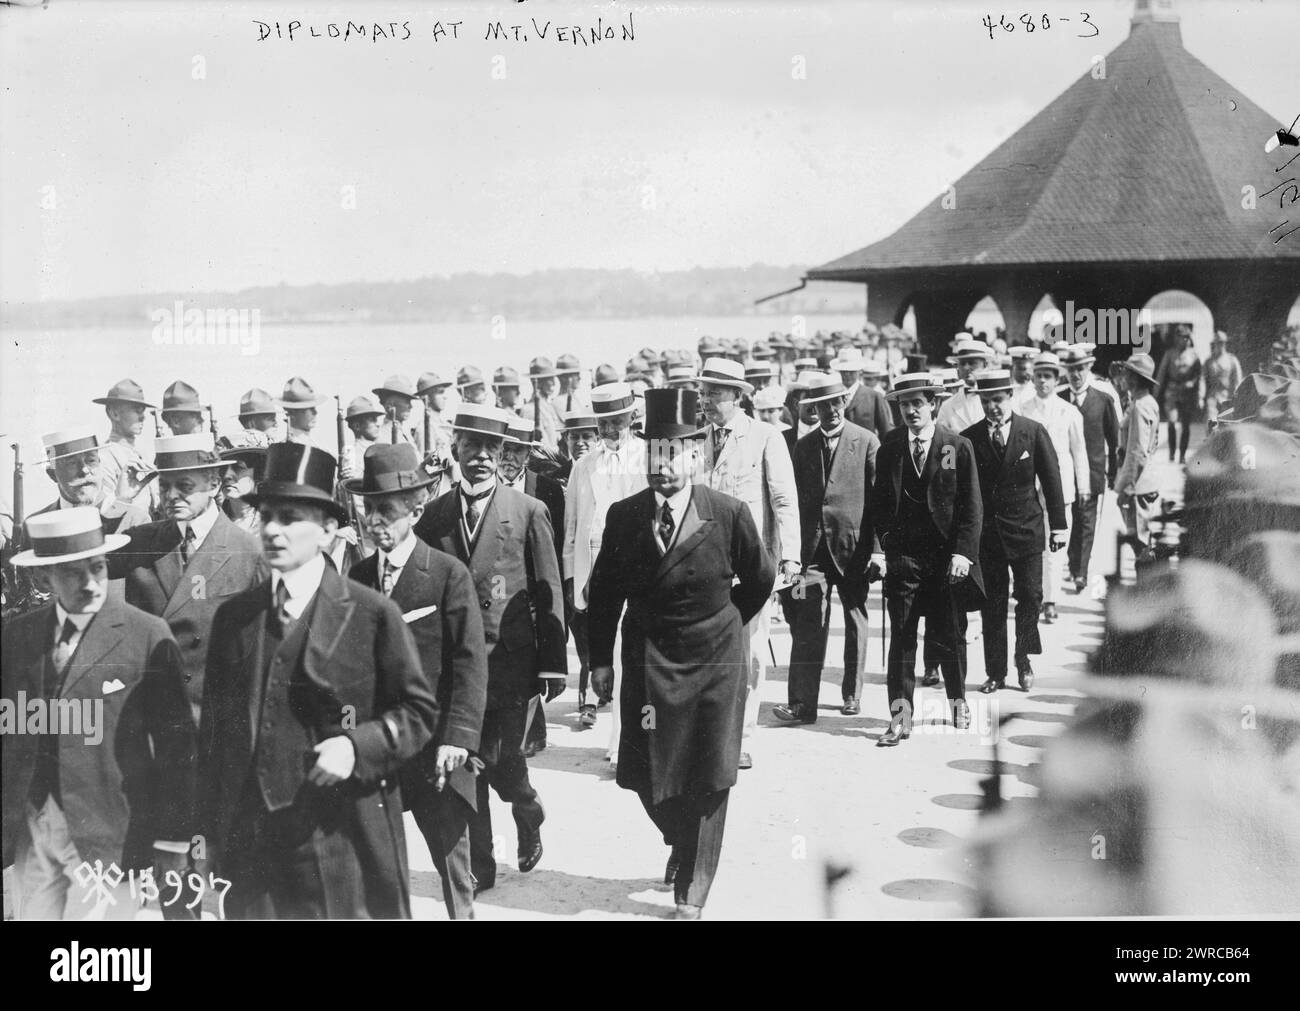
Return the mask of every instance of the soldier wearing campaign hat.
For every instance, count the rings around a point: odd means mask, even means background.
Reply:
[[[565,353],[558,356],[556,360],[556,369],[558,384],[558,390],[555,400],[556,405],[563,419],[577,410],[590,408],[589,400],[580,388],[582,372],[580,361],[576,355]]]
[[[93,403],[104,405],[111,427],[107,442],[100,449],[100,486],[104,496],[129,503],[139,500],[140,506],[147,514],[157,507],[156,486],[151,484],[152,466],[136,445],[136,440],[143,434],[145,412],[155,408],[146,400],[139,384],[128,378],[113,385],[105,396],[93,399]]]
[[[1204,387],[1204,403],[1206,418],[1212,428],[1219,414],[1242,381],[1244,375],[1240,361],[1237,356],[1228,351],[1229,337],[1224,331],[1220,330],[1215,333],[1211,343],[1211,354],[1203,365]]]
[[[424,411],[421,447],[427,458],[431,456],[441,464],[451,466],[451,427],[449,421],[444,420],[443,414],[447,405],[448,390],[453,384],[452,380],[443,380],[436,372],[426,372],[421,374],[416,383],[416,395],[423,403]]]
[[[268,447],[272,440],[269,434],[277,427],[278,411],[275,401],[266,391],[259,388],[252,388],[241,397],[238,418],[242,428],[247,431],[256,433],[261,436],[261,444]]]
[[[529,376],[533,391],[529,399],[516,409],[516,413],[532,423],[534,434],[543,450],[551,454],[558,453],[560,433],[563,427],[559,411],[553,399],[558,387],[558,372],[553,362],[544,356],[539,356],[532,359],[529,366]]]
[[[1130,399],[1120,427],[1123,456],[1115,481],[1118,503],[1129,533],[1145,550],[1150,544],[1150,521],[1156,509],[1160,489],[1155,470],[1150,465],[1159,443],[1159,406],[1154,395],[1156,390],[1155,365],[1150,355],[1136,353],[1124,362],[1123,380],[1127,386]]]
[[[487,384],[482,373],[476,366],[465,366],[458,370],[456,384],[461,400],[466,403],[485,406],[488,402]]]
[[[401,375],[391,375],[381,385],[372,390],[385,414],[385,420],[378,433],[378,441],[392,443],[406,443],[419,448],[419,433],[409,421],[416,396],[416,385],[409,377]],[[361,471],[359,461],[357,471]]]
[[[494,371],[492,385],[496,400],[496,407],[513,413],[520,405],[521,385],[518,371],[510,366],[500,366]]]
[[[182,380],[177,380],[167,387],[164,393],[161,411],[162,420],[173,435],[186,435],[202,432],[205,428],[203,416],[204,407],[195,388]]]
[[[345,424],[353,435],[352,447],[344,447],[340,460],[340,478],[345,481],[360,474],[365,453],[371,445],[381,441],[381,426],[385,418],[385,410],[370,397],[363,395],[351,399],[344,413]]]
[[[332,403],[332,398],[317,394],[305,379],[295,376],[286,382],[280,399],[276,401],[277,405],[285,411],[287,421],[286,442],[313,446],[312,432],[317,422],[319,408]]]

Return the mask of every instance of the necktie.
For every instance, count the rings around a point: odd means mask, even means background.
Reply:
[[[188,563],[188,559],[195,546],[195,535],[192,525],[187,524],[179,548],[182,565],[184,568]]]
[[[476,530],[482,514],[482,508],[478,503],[492,492],[490,490],[474,495],[462,494],[467,502],[466,519],[466,525],[472,535]]]
[[[713,453],[715,462],[720,457],[722,449],[725,444],[729,430],[723,427],[715,427],[713,433]]]
[[[287,609],[287,603],[290,598],[286,583],[282,579],[276,588],[274,599],[275,607],[275,616],[280,626],[283,635],[292,624],[294,620]]]
[[[381,582],[382,590],[385,596],[391,596],[396,580],[396,570],[390,560],[385,558],[383,565],[382,584]]]
[[[1004,455],[1005,451],[1005,444],[1002,437],[1002,430],[1000,426],[992,426],[991,438],[993,447],[996,454],[1000,457]]]
[[[54,651],[53,662],[56,674],[61,678],[71,658],[73,650],[72,643],[78,632],[76,625],[69,616],[64,622]],[[58,693],[59,684],[47,685],[47,697],[53,697]]]
[[[669,503],[665,501],[662,508],[657,531],[660,540],[666,551],[671,542],[675,526]]]
[[[919,438],[915,438],[914,443],[913,457],[915,469],[919,475],[921,473],[925,456],[923,444]]]
[[[831,439],[828,437],[823,437],[822,452],[824,475],[828,477],[831,469],[832,459],[833,453]]]

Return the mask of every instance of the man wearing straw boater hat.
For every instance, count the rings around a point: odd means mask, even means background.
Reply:
[[[876,434],[881,440],[895,426],[884,394],[874,387],[863,383],[863,376],[868,364],[857,348],[846,348],[839,352],[832,365],[847,390],[848,404],[845,410],[846,420]],[[879,368],[873,361],[873,375],[879,375]]]
[[[1014,658],[1021,690],[1030,690],[1034,677],[1030,656],[1042,653],[1038,624],[1042,601],[1042,558],[1045,544],[1052,553],[1065,546],[1067,525],[1057,454],[1047,430],[1039,423],[1014,412],[1012,401],[1012,382],[1008,370],[986,370],[975,375],[977,395],[982,399],[986,418],[960,433],[973,445],[984,509],[979,557],[987,600],[981,609],[986,677],[981,691],[987,694],[1003,689],[1007,670],[1007,619],[1011,586],[1008,573],[1014,578],[1015,612]]]
[[[983,510],[973,450],[968,440],[934,423],[934,409],[943,385],[927,371],[900,376],[889,396],[899,403],[903,426],[887,436],[880,449],[872,498],[873,517],[886,563],[884,591],[890,617],[890,635],[886,674],[891,723],[876,745],[889,748],[910,737],[914,699],[918,623],[925,618],[925,668],[941,671],[955,729],[964,730],[970,726],[970,710],[965,698],[966,661],[965,612],[979,606],[983,592],[978,557]]]
[[[274,441],[272,435],[278,423],[278,409],[275,401],[266,391],[259,388],[252,388],[243,394],[240,400],[239,412],[237,416],[241,426],[245,430],[261,437],[258,441],[262,446],[269,446],[270,442]]]
[[[196,730],[186,701],[179,651],[165,623],[108,593],[108,555],[128,542],[125,535],[105,533],[97,509],[75,506],[30,517],[25,525],[28,548],[13,558],[53,600],[6,623],[0,672],[4,706],[28,724],[22,732],[3,733],[3,864],[12,865],[16,919],[132,919],[140,905],[125,877],[128,871],[152,870],[160,887],[168,874],[185,872],[194,828]]]
[[[542,449],[551,454],[557,454],[562,423],[559,412],[552,399],[558,386],[558,372],[550,359],[543,356],[532,358],[529,367],[529,375],[533,390],[532,396],[514,410],[522,417],[531,422]]]
[[[709,423],[703,462],[705,483],[712,489],[735,497],[747,505],[771,562],[786,584],[793,582],[801,572],[799,502],[792,462],[778,430],[740,411],[740,397],[752,392],[740,363],[717,357],[705,362],[701,374],[703,412]],[[769,660],[769,612],[765,604],[746,626],[749,645],[749,669],[740,768],[750,769],[761,694]]]
[[[409,422],[416,393],[416,385],[408,376],[393,375],[386,378],[380,386],[372,390],[385,414],[385,420],[380,428],[378,442],[403,442],[419,447],[419,433]]]
[[[485,405],[461,404],[455,417],[453,450],[462,472],[456,488],[428,504],[414,531],[424,542],[459,559],[470,569],[488,644],[488,685],[480,754],[486,768],[477,780],[476,813],[471,825],[471,857],[477,892],[494,886],[497,874],[488,791],[489,784],[511,808],[518,834],[518,868],[525,873],[536,866],[543,852],[540,828],[546,814],[529,778],[524,749],[530,718],[543,698],[550,701],[564,691],[567,666],[563,595],[553,533],[545,506],[498,481],[503,442],[510,424],[506,412]]]
[[[1092,351],[1076,344],[1065,352],[1061,360],[1066,372],[1067,386],[1059,395],[1080,412],[1089,473],[1089,495],[1077,495],[1071,510],[1070,537],[1067,553],[1069,576],[1076,592],[1082,592],[1088,584],[1088,572],[1093,546],[1098,508],[1107,488],[1112,487],[1117,470],[1119,420],[1112,398],[1097,386],[1091,368],[1095,360]]]
[[[615,382],[594,387],[591,392],[592,409],[601,442],[590,453],[575,461],[566,489],[564,545],[562,555],[565,600],[576,640],[586,640],[589,634],[589,580],[600,550],[607,513],[612,504],[647,488],[644,441],[632,437],[631,426],[636,401],[629,386]],[[595,726],[597,706],[586,701],[587,680],[580,672],[579,693],[579,727]],[[620,722],[616,706],[611,717],[611,736],[607,757],[616,761]]]
[[[293,377],[285,385],[280,399],[275,403],[285,411],[287,421],[286,442],[305,445],[314,445],[312,432],[317,423],[319,408],[332,402],[332,397],[317,395],[309,383],[301,377]]]
[[[936,418],[936,423],[956,433],[962,433],[966,428],[984,420],[984,413],[980,397],[975,388],[974,373],[988,368],[992,361],[993,352],[987,345],[974,339],[967,333],[960,333],[955,340],[954,354],[947,360],[957,368],[959,375],[965,382],[965,387],[943,404]]]
[[[145,400],[142,388],[130,378],[117,382],[104,397],[93,399],[93,403],[104,405],[111,427],[107,442],[100,449],[100,486],[105,497],[129,503],[139,500],[139,506],[148,513],[157,507],[156,485],[151,484],[153,467],[136,446],[136,439],[143,434],[145,413],[154,407]]]
[[[140,506],[123,502],[103,491],[100,470],[102,465],[101,448],[93,431],[88,426],[47,435],[42,438],[46,455],[46,475],[58,486],[59,498],[32,515],[81,506],[97,506],[101,515],[105,533],[121,533],[134,526],[149,522],[150,517]],[[154,474],[150,467],[150,481]]]
[[[819,429],[797,441],[793,463],[798,494],[803,576],[792,592],[792,640],[787,704],[773,710],[778,719],[807,724],[815,722],[830,625],[830,590],[834,588],[839,596],[845,622],[844,671],[841,686],[843,714],[859,714],[859,680],[866,672],[868,637],[867,598],[875,567],[871,562],[875,541],[870,501],[880,440],[875,434],[844,420],[848,392],[837,375],[813,373],[808,376],[804,405],[815,405],[820,421]]]
[[[350,919],[410,917],[405,839],[396,770],[423,750],[435,730],[437,706],[400,608],[381,594],[343,577],[328,564],[324,554],[343,512],[333,498],[337,466],[333,456],[314,446],[279,442],[270,447],[252,501],[262,514],[261,545],[271,578],[222,602],[213,621],[200,728],[202,830],[219,875],[232,883],[224,901],[228,917],[239,919]]]
[[[1026,345],[1019,345],[1008,349],[1012,379],[1013,404],[1018,408],[1036,396],[1033,367],[1033,363],[1039,352],[1033,347]]]
[[[482,617],[471,574],[460,560],[426,545],[412,531],[424,510],[428,489],[437,481],[422,469],[414,447],[381,443],[371,447],[364,457],[364,477],[346,482],[347,491],[363,499],[366,522],[377,552],[352,568],[348,577],[387,596],[403,610],[403,619],[414,636],[422,666],[438,704],[432,741],[400,773],[402,800],[420,828],[442,882],[443,897],[450,919],[473,917],[473,879],[471,871],[469,825],[475,810],[476,785],[469,755],[479,750],[488,677]]]
[[[718,866],[730,788],[736,783],[744,713],[749,647],[745,626],[760,612],[773,587],[774,570],[748,508],[738,500],[692,481],[708,431],[697,426],[697,396],[692,390],[661,389],[646,391],[647,489],[610,507],[590,592],[590,624],[593,688],[606,699],[614,692],[613,650],[622,614],[624,675],[618,700],[624,722],[616,776],[619,787],[635,791],[671,850],[664,880],[673,884],[678,919],[699,919]]]
[[[129,529],[129,545],[109,556],[109,576],[125,579],[126,602],[166,621],[181,651],[187,694],[197,725],[202,697],[206,656],[211,642],[211,629],[217,606],[224,600],[265,580],[270,573],[261,557],[259,537],[236,527],[216,504],[224,461],[214,449],[210,432],[156,439],[155,449],[163,519]]]
[[[204,408],[197,390],[189,384],[181,380],[176,380],[164,392],[161,415],[163,421],[172,435],[187,435],[201,432],[206,429],[203,414]]]

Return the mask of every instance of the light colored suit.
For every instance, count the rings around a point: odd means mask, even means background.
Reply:
[[[955,433],[961,433],[971,426],[985,419],[985,414],[978,394],[964,388],[942,404],[936,416],[936,423]]]
[[[1071,506],[1077,497],[1085,498],[1091,494],[1090,465],[1084,438],[1082,413],[1054,392],[1046,398],[1040,398],[1035,394],[1018,404],[1017,409],[1024,417],[1037,421],[1046,428],[1057,455],[1062,487],[1063,500],[1066,506]],[[1059,556],[1048,550],[1042,554],[1044,602],[1055,602],[1061,564]]]

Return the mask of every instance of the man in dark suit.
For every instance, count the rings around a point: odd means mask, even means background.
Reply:
[[[851,348],[840,352],[832,366],[839,374],[848,396],[844,417],[850,423],[872,432],[881,440],[895,426],[891,411],[884,394],[874,386],[862,381],[862,372],[868,365],[857,349]]]
[[[202,823],[220,875],[232,883],[225,902],[229,917],[244,919],[335,919],[410,918],[408,876],[397,769],[421,752],[433,734],[438,705],[423,672],[412,636],[396,603],[334,571],[323,555],[344,512],[333,496],[337,464],[332,455],[301,442],[271,445],[253,501],[262,515],[262,547],[272,578],[223,602],[213,621],[200,728]]]
[[[866,667],[868,642],[867,597],[874,567],[870,564],[875,540],[870,506],[880,442],[876,435],[845,420],[846,390],[837,376],[815,373],[808,376],[803,403],[817,406],[820,428],[797,441],[794,462],[799,511],[803,573],[791,593],[794,622],[788,680],[788,704],[774,708],[778,719],[801,723],[815,723],[830,622],[830,592],[833,587],[839,594],[845,621],[844,674],[842,684],[842,710],[846,716],[859,714],[858,682]]]
[[[479,603],[468,568],[454,557],[433,549],[414,535],[413,527],[423,512],[427,488],[440,479],[421,470],[416,451],[411,445],[376,444],[364,454],[364,477],[346,482],[348,492],[363,499],[366,522],[378,550],[350,570],[349,577],[386,595],[403,610],[403,618],[414,635],[422,666],[439,703],[433,739],[400,773],[403,802],[422,832],[442,881],[444,900],[450,919],[473,918],[473,880],[471,871],[469,826],[476,806],[476,781],[467,759],[479,746],[487,686],[487,665]]]
[[[236,527],[216,505],[215,497],[220,484],[221,457],[214,451],[210,432],[156,439],[155,448],[163,520],[130,528],[128,546],[108,556],[110,577],[125,579],[126,602],[167,621],[181,651],[188,696],[196,724],[199,720],[205,666],[213,617],[224,600],[265,580],[269,575],[257,537]]]
[[[414,529],[424,542],[461,560],[470,570],[481,609],[488,655],[488,686],[480,749],[486,772],[477,779],[477,812],[471,824],[471,855],[478,892],[494,886],[496,876],[488,793],[489,783],[511,807],[518,832],[518,867],[525,872],[536,866],[542,855],[540,828],[546,814],[529,780],[524,748],[530,715],[543,695],[548,701],[564,691],[567,666],[563,597],[552,527],[543,504],[501,484],[496,478],[509,421],[505,412],[485,405],[461,404],[453,426],[453,452],[462,469],[458,487],[429,504]]]
[[[762,609],[774,582],[775,570],[747,507],[737,499],[690,482],[700,462],[702,429],[697,422],[697,393],[688,389],[647,390],[645,436],[648,440],[648,489],[611,505],[593,575],[589,608],[593,687],[601,698],[610,699],[613,689],[613,648],[624,604],[621,700],[622,726],[617,773],[619,787],[635,791],[671,849],[665,881],[674,885],[678,919],[698,919],[718,866],[729,791],[737,780],[750,649],[744,626]]]
[[[1037,621],[1042,605],[1042,552],[1045,541],[1053,552],[1065,546],[1066,518],[1057,456],[1049,434],[1041,424],[1013,412],[1011,372],[999,369],[975,373],[975,390],[983,403],[986,419],[961,432],[974,448],[984,508],[981,536],[980,561],[987,597],[982,612],[986,681],[980,690],[987,694],[1003,688],[1007,669],[1007,618],[1010,590],[1008,571],[1015,581],[1015,659],[1020,687],[1028,692],[1035,677],[1029,656],[1042,653]],[[1041,485],[1051,534],[1049,542],[1037,486]]]
[[[109,595],[106,555],[126,543],[125,535],[103,533],[100,514],[92,507],[72,507],[29,518],[26,527],[29,549],[15,556],[12,564],[29,570],[52,602],[8,622],[3,637],[2,698],[26,727],[5,729],[3,744],[3,865],[13,865],[18,919],[131,919],[139,905],[126,881],[112,882],[114,873],[152,868],[161,887],[168,871],[185,872],[194,828],[196,730],[185,697],[178,650],[165,623]],[[31,721],[41,712],[48,715],[37,728]],[[99,862],[97,875],[85,872]]]
[[[1059,395],[1078,408],[1083,417],[1084,442],[1089,464],[1091,493],[1087,496],[1077,496],[1072,504],[1071,526],[1067,555],[1070,577],[1079,593],[1087,587],[1089,563],[1093,546],[1098,508],[1105,489],[1113,487],[1118,465],[1119,423],[1113,400],[1094,385],[1091,368],[1096,358],[1085,347],[1071,347],[1062,352],[1062,361],[1066,370],[1068,385]]]
[[[886,435],[879,452],[872,502],[874,523],[886,558],[885,592],[891,625],[887,680],[892,725],[877,742],[880,747],[894,746],[911,735],[918,625],[922,616],[926,623],[926,646],[942,673],[955,728],[962,731],[970,726],[970,711],[965,699],[966,654],[962,616],[970,608],[969,597],[982,598],[982,582],[978,563],[982,505],[973,449],[967,440],[935,425],[934,414],[942,385],[928,371],[900,376],[889,398],[899,404],[904,426]]]

